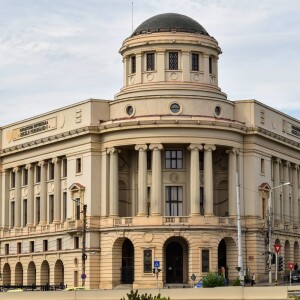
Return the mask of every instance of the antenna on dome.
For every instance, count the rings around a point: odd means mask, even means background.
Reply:
[[[133,32],[133,0],[132,2],[132,34]]]

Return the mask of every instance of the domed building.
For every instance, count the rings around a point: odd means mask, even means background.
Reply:
[[[1,127],[1,192],[0,238],[1,252],[0,259],[1,285],[57,285],[61,283],[77,286],[83,284],[90,288],[110,289],[122,285],[142,288],[192,285],[192,274],[199,280],[211,270],[218,271],[231,281],[238,276],[237,267],[242,265],[244,274],[256,273],[257,281],[268,280],[270,274],[268,260],[275,244],[282,246],[279,255],[284,258],[284,268],[276,274],[280,279],[288,269],[287,262],[300,262],[299,241],[299,205],[300,125],[299,121],[255,100],[230,101],[218,85],[218,61],[221,50],[216,40],[196,21],[180,14],[168,13],[155,16],[142,23],[123,43],[120,50],[123,60],[123,86],[113,101],[91,99],[5,126]],[[153,273],[154,266],[160,271],[156,277]],[[274,280],[275,266],[271,265],[271,271]]]

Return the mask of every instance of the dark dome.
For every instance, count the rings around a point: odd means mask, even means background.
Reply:
[[[184,15],[173,13],[167,13],[163,14],[160,14],[150,18],[145,21],[135,29],[131,36],[147,33],[160,32],[168,32],[173,31],[182,32],[197,33],[209,36],[206,30],[197,22],[191,18]]]

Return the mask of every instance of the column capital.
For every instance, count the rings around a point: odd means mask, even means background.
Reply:
[[[47,163],[44,159],[43,161],[39,161],[38,164],[39,167],[43,167],[43,166],[47,165]]]
[[[290,167],[291,165],[292,164],[288,161],[285,161],[284,164],[286,167]]]
[[[149,147],[150,150],[163,150],[164,149],[162,144],[158,143],[156,144],[150,144]]]
[[[112,148],[108,148],[107,151],[108,154],[117,154],[121,152],[122,151],[114,147],[110,147]]]
[[[292,166],[294,170],[299,170],[299,165],[295,164],[292,165]]]
[[[140,151],[146,151],[148,148],[149,147],[145,144],[138,144],[135,146],[135,150]]]
[[[216,146],[214,145],[209,144],[205,144],[204,146],[204,150],[208,151],[212,151],[216,150]]]
[[[203,149],[203,145],[199,144],[191,144],[186,148],[189,150],[202,150]]]
[[[28,171],[32,169],[33,169],[34,165],[31,163],[25,165],[25,169],[29,170]]]
[[[273,157],[273,162],[280,164],[282,162],[280,158],[275,157],[274,159]]]
[[[226,153],[229,154],[229,153],[238,154],[239,153],[239,149],[237,148],[234,148],[226,150]]]
[[[50,161],[55,164],[60,163],[61,162],[61,158],[57,157],[54,158]]]
[[[21,167],[18,166],[13,168],[13,172],[17,173],[17,172],[21,171]]]

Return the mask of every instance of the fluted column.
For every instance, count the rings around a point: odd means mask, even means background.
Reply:
[[[190,215],[200,215],[200,177],[199,158],[199,150],[203,150],[203,146],[198,144],[189,144],[191,145],[187,148],[191,151],[190,166]]]
[[[213,176],[212,157],[212,152],[216,149],[215,145],[211,145],[207,144],[204,147],[204,212],[206,216],[212,216],[213,214]]]
[[[2,170],[2,199],[1,208],[2,218],[2,222],[1,227],[2,225],[5,229],[6,228],[9,226],[9,209],[10,211],[9,204],[9,185],[10,173],[8,170],[4,170],[3,172]]]
[[[280,220],[280,188],[277,188],[272,191],[272,195],[274,195],[273,200],[274,198],[274,206],[273,204],[274,210],[274,220]],[[279,186],[280,184],[280,168],[281,160],[277,158],[273,160],[274,164],[274,187]]]
[[[40,192],[40,224],[46,224],[47,222],[47,166],[48,166],[47,162],[43,161],[42,161],[37,164],[40,166],[41,170]]]
[[[229,216],[236,216],[237,212],[237,199],[236,188],[237,184],[236,180],[237,166],[237,159],[236,154],[237,156],[238,150],[234,148],[230,150],[225,151],[227,152],[229,156],[228,165],[228,188],[229,208]]]
[[[17,167],[16,166],[13,170],[15,173],[15,223],[15,227],[20,227],[21,223],[21,170],[22,172],[21,168]]]
[[[298,223],[299,221],[299,205],[298,201],[299,195],[298,177],[299,171],[299,167],[298,165],[294,165],[292,171],[292,177],[293,185],[292,190],[293,208],[293,222]]]
[[[117,149],[113,147],[113,148],[108,149],[108,152],[110,156],[110,172],[109,181],[110,179],[109,186],[109,193],[110,191],[109,197],[110,201],[109,202],[110,206],[110,210],[109,215],[112,216],[119,216],[119,192],[118,171],[118,155],[121,151]]]
[[[284,187],[283,185],[283,193],[284,211],[284,221],[285,223],[290,222],[291,218],[290,200],[289,193],[289,185],[285,185]],[[284,169],[283,174],[284,180],[283,178],[283,183],[285,183],[289,182],[289,170],[290,164],[289,162],[285,162],[283,169]]]
[[[153,151],[152,154],[152,179],[151,200],[151,215],[162,215],[162,184],[161,163],[161,150],[163,149],[163,145],[161,144],[150,144],[149,149]]]
[[[55,158],[51,160],[54,165],[54,218],[53,222],[56,223],[60,223],[61,221],[61,159],[59,158]]]
[[[139,163],[138,164],[138,211],[137,215],[140,216],[145,216],[147,213],[147,149],[147,145],[135,145],[135,150],[139,151],[138,158]]]
[[[27,199],[28,203],[27,214],[27,226],[33,226],[34,224],[34,167],[32,164],[28,164],[24,167],[27,169],[28,173],[28,190]]]

